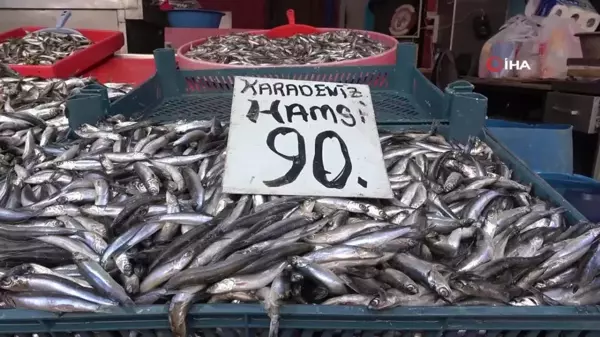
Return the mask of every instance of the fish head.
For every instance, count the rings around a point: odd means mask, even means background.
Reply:
[[[388,296],[385,291],[381,290],[379,294],[372,298],[369,302],[367,308],[373,310],[383,310],[391,307],[395,305],[396,299],[394,296]]]
[[[300,283],[304,280],[304,276],[301,274],[296,272],[292,272],[290,275],[290,281],[294,283]]]
[[[122,254],[117,255],[114,260],[117,265],[122,272],[127,275],[131,275],[133,272],[133,266],[128,257],[125,253],[120,253]]]
[[[0,281],[0,288],[7,290],[19,291],[23,291],[27,289],[27,283],[26,279],[19,275],[8,275],[3,277]]]
[[[153,179],[152,180],[153,183],[149,184],[149,187],[148,192],[152,195],[158,195],[159,191],[160,193],[160,188],[159,184],[160,184],[157,180]]]
[[[466,281],[454,278],[448,281],[451,287],[457,290],[460,290],[465,289],[466,285]]]
[[[137,285],[134,284],[129,282],[124,282],[125,286],[124,288],[127,293],[130,294],[135,294],[135,293],[137,290]]]
[[[207,291],[208,293],[213,294],[218,294],[231,292],[234,288],[236,284],[235,279],[233,278],[226,278],[228,279],[224,279],[210,287]]]
[[[150,207],[150,205],[146,204],[143,205],[137,208],[136,212],[135,212],[137,216],[142,217],[147,215],[149,211]]]
[[[541,290],[550,288],[553,285],[548,281],[550,280],[545,280],[547,281],[543,281],[537,282],[534,286],[534,288]]]
[[[292,283],[291,285],[290,294],[291,296],[296,297],[301,295],[302,291],[302,283]]]
[[[451,294],[449,287],[446,283],[447,283],[443,276],[436,270],[430,270],[427,275],[428,284],[430,284],[437,294],[445,298],[449,297]]]
[[[411,294],[414,295],[419,293],[419,290],[417,286],[413,284],[405,284],[404,286],[406,291]]]
[[[383,303],[386,301],[381,298],[382,297],[377,296],[370,300],[367,308],[375,310],[379,309],[382,304]]]
[[[426,233],[425,238],[428,242],[436,242],[442,239],[439,233],[433,231],[429,231],[431,232]]]
[[[298,268],[302,268],[307,266],[308,265],[308,261],[299,256],[293,256],[289,258],[289,262],[293,267]]]
[[[128,185],[128,186],[132,193],[135,193],[136,191],[140,193],[144,193],[148,192],[145,185],[138,179],[133,181]]]
[[[15,302],[12,297],[11,298],[10,292],[1,292],[0,295],[0,302],[6,305],[6,307],[12,308],[16,308],[17,306]]]
[[[329,292],[327,288],[323,286],[316,286],[312,291],[312,296],[314,301],[318,301],[323,300],[329,295]]]
[[[164,183],[166,184],[166,190],[170,192],[174,192],[178,190],[178,188],[177,183],[176,183],[173,181],[168,181]]]
[[[49,227],[63,227],[65,226],[65,222],[60,220],[54,219],[46,222],[46,225]]]
[[[450,289],[448,289],[448,287],[440,285],[436,285],[435,288],[436,293],[445,298],[449,297],[451,294]]]
[[[146,271],[147,267],[141,264],[135,264],[133,267],[133,273],[139,276],[139,275],[143,275],[146,274],[147,270]]]
[[[535,297],[531,296],[526,296],[528,297],[523,297],[517,298],[511,301],[510,302],[509,304],[513,306],[536,306],[545,305],[540,300]]]

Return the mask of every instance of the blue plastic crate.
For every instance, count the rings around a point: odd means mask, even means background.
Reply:
[[[548,173],[540,173],[540,176],[545,180],[571,204],[576,208],[589,220],[593,222],[600,222],[600,182],[585,176],[574,174]]]
[[[430,124],[435,121],[451,125],[449,137],[463,141],[480,130],[484,122],[487,108],[487,98],[472,91],[474,87],[467,82],[460,81],[453,84],[443,93],[428,80],[415,66],[416,46],[411,43],[401,43],[397,51],[397,62],[396,66],[296,67],[267,67],[240,69],[189,71],[177,69],[174,51],[170,49],[159,49],[154,52],[157,74],[128,94],[110,105],[107,95],[101,92],[100,87],[94,86],[69,99],[67,106],[70,126],[76,128],[84,123],[95,123],[108,115],[121,114],[129,117],[138,116],[162,121],[168,120],[218,117],[223,120],[229,118],[233,86],[235,76],[248,76],[361,84],[370,85],[377,122],[381,125],[404,125],[409,126]]]
[[[531,169],[537,172],[550,172],[571,174],[573,171],[573,149],[572,126],[564,124],[530,124],[508,121],[490,119],[486,121],[486,126],[495,137],[499,140],[516,155],[529,165]]]
[[[438,122],[440,133],[462,142],[470,136],[479,136],[511,168],[520,181],[531,184],[536,195],[566,208],[570,222],[584,221],[585,217],[507,148],[483,126],[487,104],[487,98],[472,92],[473,86],[463,80],[452,84],[442,92],[433,85],[414,67],[415,47],[411,44],[401,44],[398,49],[398,62],[396,66],[352,67],[267,68],[240,70],[178,71],[172,51],[162,50],[155,52],[157,74],[126,96],[110,104],[105,90],[98,86],[91,86],[67,102],[70,126],[75,128],[84,123],[95,123],[108,115],[121,114],[132,117],[142,117],[165,121],[178,119],[211,118],[227,119],[230,112],[233,79],[235,75],[366,84],[371,86],[373,103],[380,128],[395,131],[430,128],[432,122]],[[373,312],[361,307],[306,305],[290,305],[282,308],[280,337],[434,337],[477,337],[591,337],[600,334],[600,312],[597,308],[551,307],[520,308],[516,307],[422,307],[400,308],[382,312]],[[120,308],[109,314],[70,314],[59,316],[51,313],[22,310],[0,310],[0,333],[13,333],[99,331],[117,331],[128,337],[128,331],[138,331],[147,336],[153,336],[168,332],[167,305],[129,308]],[[268,334],[269,319],[260,305],[242,304],[203,305],[193,306],[188,316],[189,329],[200,336],[221,337],[262,337]]]
[[[583,307],[404,307],[381,312],[376,312],[360,307],[311,305],[288,305],[281,308],[280,337],[471,337],[597,337],[600,332],[600,311],[597,306]],[[167,306],[144,306],[127,309],[117,309],[112,313],[79,313],[60,315],[44,312],[13,309],[0,311],[0,333],[50,333],[54,336],[65,336],[69,333],[97,331],[114,331],[123,336],[137,336],[129,331],[139,332],[143,336],[170,336]],[[267,337],[269,320],[261,305],[247,304],[200,304],[192,307],[188,315],[189,333],[194,332],[197,336],[216,337]]]

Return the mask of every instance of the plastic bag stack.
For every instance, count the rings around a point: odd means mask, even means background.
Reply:
[[[479,63],[479,78],[519,78],[523,79],[546,78],[565,78],[567,74],[567,58],[581,58],[581,47],[576,33],[584,31],[575,20],[554,16],[543,17],[518,15],[508,20],[501,28],[499,32],[487,41],[482,48]],[[526,61],[529,68],[513,69],[490,69],[489,63],[491,59],[496,60],[506,60],[523,64]]]
[[[600,25],[600,16],[591,3],[587,0],[529,0],[526,6],[525,13],[528,16],[553,17],[559,17],[573,20],[579,27],[581,31],[592,32]]]

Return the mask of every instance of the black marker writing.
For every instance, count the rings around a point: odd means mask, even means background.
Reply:
[[[286,107],[287,119],[289,123],[293,123],[293,116],[301,116],[304,122],[308,122],[308,115],[305,108],[301,104],[293,103],[295,104],[287,105]]]
[[[356,125],[356,121],[354,117],[351,113],[349,108],[339,103],[336,107],[336,112],[345,118],[345,119],[341,120],[342,124],[346,125],[347,126],[352,127]]]
[[[297,86],[293,84],[287,84],[286,87],[286,92],[287,96],[297,96],[300,94],[298,94],[299,92]]]
[[[318,134],[315,140],[315,154],[313,162],[313,175],[317,181],[318,181],[325,187],[330,188],[341,189],[345,187],[352,170],[352,165],[348,151],[348,148],[343,140],[336,132],[329,130]],[[344,166],[338,175],[332,180],[328,180],[326,174],[331,173],[325,170],[323,160],[323,149],[324,139],[335,138],[339,141],[341,151],[345,161]]]
[[[269,110],[260,110],[259,104],[257,100],[249,100],[251,104],[249,110],[246,115],[246,116],[251,122],[256,123],[258,119],[260,113],[266,114],[270,114],[279,124],[284,124],[284,120],[279,112],[279,107],[280,101],[276,100],[272,102]]]
[[[299,87],[300,93],[304,96],[313,96],[313,90],[311,86],[307,85],[299,85]]]
[[[331,130],[327,130],[318,134],[315,139],[315,154],[313,160],[313,176],[320,184],[327,188],[341,189],[345,187],[352,172],[352,164],[348,148],[344,140],[335,132]],[[263,183],[269,187],[280,187],[292,183],[298,178],[306,163],[306,150],[305,139],[297,130],[287,127],[280,127],[271,131],[267,136],[266,144],[271,151],[283,158],[292,162],[291,168],[282,176],[272,180],[264,180]],[[323,152],[324,140],[336,138],[340,146],[340,150],[344,158],[344,165],[341,171],[330,181],[326,175],[331,173],[325,169]],[[297,137],[298,149],[297,155],[292,156],[281,153],[275,146],[275,140],[278,135],[285,135],[291,133],[295,133]],[[365,189],[369,183],[358,176],[357,183]]]
[[[354,87],[348,86],[347,88],[350,94],[350,97],[353,98],[359,98],[363,97],[361,92],[356,88]]]
[[[365,123],[365,117],[367,114],[363,111],[361,110],[363,109],[359,109],[359,115],[362,123]],[[358,103],[363,106],[366,107],[366,105],[363,101],[359,101]]]
[[[258,83],[258,80],[255,80],[255,81],[251,83],[247,80],[242,78],[241,80],[245,83],[245,85],[241,92],[242,94],[246,92],[248,89],[252,89],[253,93],[253,95],[257,95],[257,91],[254,86]]]
[[[328,120],[328,112],[331,115],[333,122],[337,124],[337,118],[332,108],[328,105],[322,105],[321,107],[317,106],[314,106],[310,108],[310,115],[312,120],[314,121],[318,120],[317,111],[321,111],[321,117],[326,120]]]
[[[263,79],[257,79],[252,81],[242,78],[244,86],[241,92],[243,94],[251,90],[252,95],[264,95],[286,97],[290,96],[317,97],[332,97],[355,98],[362,98],[364,95],[359,88],[347,84],[331,83],[314,83],[302,84],[266,81]]]
[[[316,94],[317,97],[323,97],[327,96],[326,93],[326,86],[323,84],[315,84]]]
[[[266,143],[269,149],[281,157],[292,162],[292,165],[289,171],[282,176],[273,180],[263,181],[266,186],[271,187],[278,187],[289,184],[296,180],[306,163],[306,153],[304,137],[299,132],[292,128],[284,127],[280,127],[273,130],[267,135]],[[294,156],[286,155],[278,151],[275,147],[275,140],[278,135],[285,135],[291,133],[296,133],[298,144],[298,154]]]
[[[274,95],[285,96],[283,89],[284,88],[284,84],[280,82],[278,82],[273,84],[273,91]]]
[[[351,110],[346,106],[342,104],[338,104],[333,108],[327,104],[319,106],[308,106],[298,103],[294,103],[283,106],[280,113],[281,100],[272,101],[269,109],[263,110],[265,106],[260,107],[259,100],[249,99],[250,105],[245,117],[252,122],[257,124],[260,114],[266,114],[271,115],[276,122],[280,124],[298,122],[300,119],[305,122],[317,121],[321,119],[327,121],[332,121],[335,125],[339,121],[344,125],[350,127],[356,126],[356,119]],[[359,114],[363,123],[366,123],[363,115],[367,115],[359,109]],[[285,114],[285,121],[283,115],[283,114]]]
[[[339,90],[343,97],[346,98],[348,97],[346,91],[344,89],[345,85],[341,84],[336,85],[337,88],[339,88]]]
[[[262,95],[266,95],[264,94],[271,95],[273,94],[273,92],[271,89],[271,86],[267,83],[261,83],[259,86],[259,94]]]

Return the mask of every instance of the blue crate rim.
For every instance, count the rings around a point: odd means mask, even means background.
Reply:
[[[482,318],[491,317],[550,318],[559,315],[564,318],[582,317],[583,316],[600,318],[600,306],[595,305],[585,306],[450,306],[433,307],[429,306],[402,307],[381,311],[375,311],[359,306],[313,305],[285,305],[281,307],[281,317],[301,316],[306,318],[328,316],[342,319],[360,317],[366,319],[390,319],[406,317],[423,318]],[[32,320],[57,319],[61,320],[74,319],[86,319],[120,317],[125,314],[133,314],[137,317],[144,316],[162,315],[168,313],[168,305],[143,305],[145,306],[122,307],[116,307],[109,312],[99,313],[94,312],[86,313],[66,313],[62,314],[28,309],[0,309],[0,325],[7,320]],[[194,316],[223,316],[252,315],[267,316],[263,306],[259,304],[195,304],[190,308],[189,315]]]

